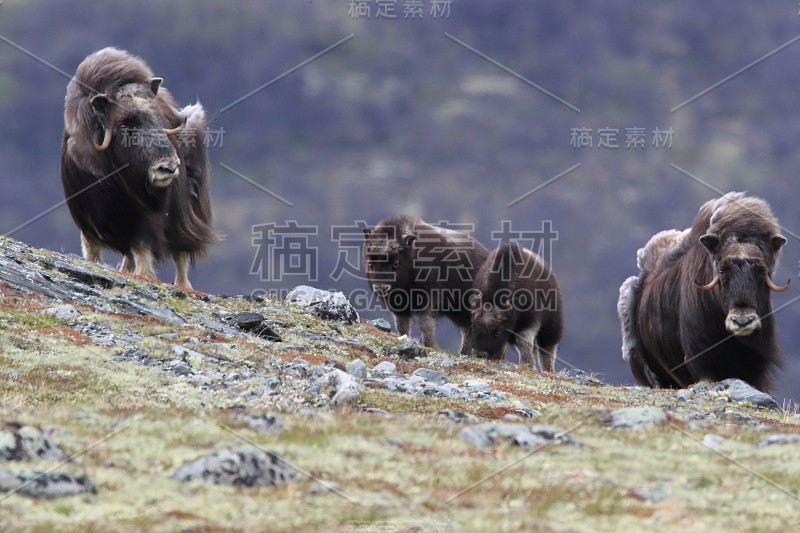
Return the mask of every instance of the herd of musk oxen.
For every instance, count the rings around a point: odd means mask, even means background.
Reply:
[[[180,108],[143,60],[124,51],[108,47],[86,57],[67,87],[61,162],[63,187],[71,214],[80,231],[84,259],[100,262],[100,249],[106,246],[123,254],[120,269],[153,279],[155,263],[170,257],[176,265],[175,285],[189,289],[188,267],[219,238],[211,225],[208,156],[202,137],[206,114],[199,103]],[[622,332],[622,351],[638,383],[652,387],[681,388],[701,380],[742,379],[761,390],[769,390],[781,361],[769,291],[785,291],[771,280],[784,239],[766,201],[733,191],[702,206],[689,230],[659,232],[636,254],[639,273],[622,283],[617,306]],[[438,317],[449,318],[462,332],[460,352],[501,360],[507,343],[517,348],[520,364],[552,373],[564,323],[562,298],[555,275],[541,256],[512,242],[491,251],[465,233],[431,225],[412,215],[388,217],[364,232],[363,260],[369,286],[393,314],[398,334],[409,334],[412,318],[420,329],[425,346],[436,347],[435,324]]]

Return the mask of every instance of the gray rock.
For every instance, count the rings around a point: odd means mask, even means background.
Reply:
[[[778,411],[782,411],[781,406],[769,395],[753,387],[744,381],[739,379],[727,379],[718,383],[712,390],[715,391],[727,391],[733,400],[741,402],[748,402],[757,407],[762,407]]]
[[[298,357],[289,363],[283,365],[282,370],[287,373],[292,374],[298,377],[303,378],[307,377],[311,373],[312,369],[312,365],[303,359]]]
[[[279,432],[283,430],[283,426],[280,420],[276,415],[270,414],[263,414],[259,415],[239,415],[236,418],[245,422],[250,429],[260,432]]]
[[[380,330],[387,332],[391,332],[392,329],[390,323],[386,320],[382,318],[372,320],[368,321],[367,324]]]
[[[719,448],[724,445],[728,441],[724,437],[714,434],[706,434],[703,438],[702,444],[710,449],[715,450]]]
[[[658,425],[665,423],[667,419],[666,413],[662,410],[654,407],[631,407],[629,408],[622,408],[614,410],[604,417],[604,423],[613,428],[640,428]]]
[[[488,392],[492,389],[488,384],[482,381],[478,380],[464,380],[463,386],[474,391],[483,391]]]
[[[297,480],[298,474],[296,470],[275,453],[265,451],[250,445],[242,445],[221,449],[180,466],[170,477],[181,482],[201,482],[244,487],[267,486],[280,486]]]
[[[447,383],[438,388],[443,397],[456,397],[460,394],[460,390],[458,386],[452,383]]]
[[[338,369],[334,369],[322,376],[317,384],[321,386],[321,392],[326,394],[330,399],[332,405],[337,406],[355,402],[358,398],[361,392],[361,387],[357,380],[349,374]]]
[[[148,353],[138,346],[126,346],[121,350],[115,351],[113,355],[117,359],[125,361],[129,361],[149,366],[155,366],[158,364]]]
[[[437,412],[439,413],[437,414],[444,417],[448,420],[455,423],[466,424],[475,424],[479,423],[479,419],[471,414],[456,410],[448,409]]]
[[[457,360],[451,357],[443,356],[444,357],[439,357],[434,360],[434,363],[437,365],[447,367],[457,364]]]
[[[301,285],[293,289],[286,297],[286,301],[292,303],[296,304],[306,309],[316,316],[324,319],[341,321],[348,324],[352,324],[358,321],[359,317],[355,309],[342,292],[333,292],[317,289],[309,286]]]
[[[775,434],[767,437],[758,442],[756,446],[757,448],[761,448],[774,445],[796,444],[800,442],[800,434]]]
[[[580,442],[567,434],[565,430],[552,425],[540,424],[527,425],[523,424],[495,423],[488,423],[471,426],[463,429],[458,435],[461,439],[477,446],[486,447],[505,441],[528,448],[536,448],[550,443],[559,444],[568,444],[578,446],[583,446]]]
[[[53,441],[38,428],[13,422],[9,422],[0,427],[0,461],[25,461],[41,459],[53,461],[64,461],[68,459],[68,455]]]
[[[677,390],[676,397],[677,399],[682,401],[686,401],[690,400],[693,394],[691,390],[689,389],[682,389],[678,391]]]
[[[395,364],[387,361],[383,361],[377,365],[372,369],[372,373],[378,375],[397,375],[398,373],[397,368]]]
[[[428,351],[413,341],[409,341],[401,344],[390,349],[389,353],[405,359],[414,359],[428,356]]]
[[[187,376],[192,374],[192,370],[190,366],[186,363],[182,361],[178,360],[174,360],[167,363],[166,367],[177,375],[182,376]]]
[[[281,337],[265,321],[265,317],[259,313],[249,312],[237,313],[223,317],[223,321],[227,324],[241,330],[261,337],[274,342],[282,342]]]
[[[45,310],[44,314],[52,316],[60,320],[67,321],[74,320],[81,316],[81,312],[71,304],[63,304],[58,306],[52,307]]]
[[[643,501],[658,502],[664,501],[668,497],[668,493],[662,489],[648,486],[636,487],[631,492],[631,494],[638,499]]]
[[[346,365],[346,372],[351,375],[358,379],[362,380],[367,378],[367,367],[365,363],[359,359],[357,359],[350,362]]]
[[[421,378],[428,382],[440,384],[444,384],[450,382],[449,378],[444,373],[437,371],[425,368],[417,368],[411,375]]]
[[[35,498],[55,498],[75,495],[88,492],[93,493],[97,492],[95,485],[85,476],[66,473],[34,471],[18,471],[0,470],[0,492],[13,492]]]

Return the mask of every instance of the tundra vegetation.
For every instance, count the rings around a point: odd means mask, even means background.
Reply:
[[[0,238],[0,420],[39,429],[74,458],[63,465],[40,457],[25,461],[0,459],[0,471],[47,470],[87,475],[97,492],[52,499],[36,499],[17,493],[0,495],[0,529],[149,531],[249,529],[283,531],[401,529],[469,531],[559,531],[790,530],[796,525],[800,472],[796,441],[783,435],[800,435],[800,419],[790,410],[781,412],[734,401],[730,392],[705,383],[679,391],[604,385],[598,376],[572,372],[552,374],[436,349],[425,349],[416,360],[395,355],[400,339],[366,325],[323,320],[281,300],[212,296],[118,273],[78,258],[32,248],[7,238]],[[251,487],[179,482],[171,477],[183,466],[201,456],[246,445],[257,446],[290,462],[298,471],[293,481],[279,486]],[[360,385],[358,396],[336,407],[308,381],[319,369],[325,371],[346,364]],[[379,376],[378,365],[388,374],[415,375],[424,386],[448,380],[462,388],[490,388],[504,395],[446,397],[404,393],[390,386],[400,378]],[[281,430],[270,431],[270,416],[280,419]],[[562,351],[558,360],[569,361],[572,354]],[[595,353],[593,361],[615,355]]]

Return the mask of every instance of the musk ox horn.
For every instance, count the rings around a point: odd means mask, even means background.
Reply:
[[[180,132],[185,126],[187,122],[187,117],[183,117],[183,119],[182,123],[178,126],[174,128],[168,129],[165,128],[164,131],[166,135],[174,135]]]
[[[778,286],[773,282],[768,274],[765,274],[765,280],[767,285],[772,291],[779,292],[783,292],[788,289],[790,285],[791,279],[787,280],[786,284],[782,286]]]
[[[112,130],[109,128],[105,128],[102,144],[98,144],[94,140],[94,147],[99,151],[103,151],[107,149],[110,145],[112,137]]]
[[[716,274],[709,284],[703,285],[695,281],[695,286],[699,289],[706,291],[713,289],[719,282],[719,276],[717,275]]]

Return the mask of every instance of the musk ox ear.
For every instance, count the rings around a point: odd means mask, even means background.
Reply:
[[[401,242],[406,248],[410,248],[412,247],[414,242],[417,240],[417,236],[412,234],[406,234],[401,237]]]
[[[704,235],[699,238],[700,242],[704,245],[708,252],[713,254],[716,250],[719,244],[719,236],[710,233]]]
[[[786,244],[787,240],[785,237],[779,234],[777,234],[771,237],[771,242],[774,250],[776,251]]]
[[[109,97],[105,94],[98,94],[90,99],[90,104],[96,113],[101,116],[105,116],[109,105]]]
[[[153,94],[156,95],[160,87],[163,82],[163,78],[157,77],[153,77],[150,81],[150,87]]]

